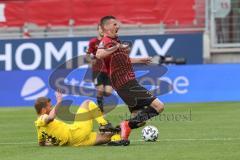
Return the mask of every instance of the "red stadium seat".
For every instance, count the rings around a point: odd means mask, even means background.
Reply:
[[[100,17],[107,15],[114,15],[124,23],[127,24],[158,24],[163,23],[169,25],[173,24],[186,25],[192,25],[196,16],[195,10],[193,6],[195,5],[195,0],[146,0],[123,0],[119,1],[113,0],[105,1],[107,0],[70,0],[48,0],[34,1],[24,0],[20,1],[14,0],[0,2],[4,6],[0,12],[0,16],[1,15],[5,17],[5,21],[0,19],[0,26],[23,26],[25,22],[35,23],[40,26],[45,26],[49,24],[56,26],[65,26],[69,24],[69,19],[74,19],[75,25],[79,26],[84,25],[94,25],[98,23]]]

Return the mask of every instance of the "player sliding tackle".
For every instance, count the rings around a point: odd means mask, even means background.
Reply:
[[[62,121],[56,119],[57,113],[62,104],[62,93],[58,91],[56,94],[57,103],[55,107],[51,109],[51,100],[45,97],[41,97],[36,100],[35,104],[35,108],[39,118],[35,121],[35,125],[37,129],[38,137],[38,141],[40,146],[47,146],[52,145],[61,146],[65,145],[70,146],[82,146],[97,145],[104,144],[110,142],[112,135],[116,141],[116,139],[120,140],[120,135],[116,134],[112,132],[100,133],[93,132],[93,119],[97,121],[99,124],[104,125],[109,124],[102,115],[102,113],[98,107],[94,102],[90,101],[84,101],[80,106],[76,114],[75,119],[73,124],[67,124]]]
[[[133,116],[131,119],[121,122],[120,126],[121,130],[121,138],[123,139],[112,145],[127,145],[130,143],[128,139],[130,134],[131,130],[139,127],[145,124],[145,121],[157,115],[164,110],[164,104],[136,81],[135,75],[131,63],[143,63],[147,64],[151,62],[151,58],[129,58],[129,49],[128,45],[122,44],[118,37],[119,24],[115,17],[111,16],[105,16],[100,20],[100,24],[102,28],[104,35],[102,39],[96,54],[97,58],[104,60],[111,82],[112,86],[127,105],[128,105],[129,109]]]

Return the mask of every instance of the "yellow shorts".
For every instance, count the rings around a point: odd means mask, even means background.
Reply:
[[[97,134],[96,132],[92,132],[93,130],[93,121],[90,115],[88,110],[85,109],[80,107],[77,112],[74,123],[70,125],[71,138],[70,143],[71,146],[89,146],[94,145],[96,141]]]

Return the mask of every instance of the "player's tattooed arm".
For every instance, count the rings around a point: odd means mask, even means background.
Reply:
[[[45,120],[46,123],[48,123],[52,121],[53,121],[57,114],[58,109],[62,104],[62,94],[60,90],[57,90],[56,95],[56,100],[57,102],[55,106],[50,112],[48,116]]]
[[[131,59],[131,63],[137,63],[148,64],[152,62],[152,57],[148,57],[144,58],[129,58]]]
[[[119,49],[120,45],[118,42],[117,44],[116,44],[109,48],[98,48],[97,53],[96,51],[96,56],[98,59],[102,59],[107,57],[113,53],[118,49]]]

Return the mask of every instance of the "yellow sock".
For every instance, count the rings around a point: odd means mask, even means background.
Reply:
[[[121,139],[121,138],[120,134],[115,134],[111,137],[111,141],[120,141]]]
[[[104,119],[103,114],[100,109],[95,103],[91,101],[89,104],[89,110],[93,117],[99,124],[104,125],[108,124],[107,120],[105,120],[105,117]]]

